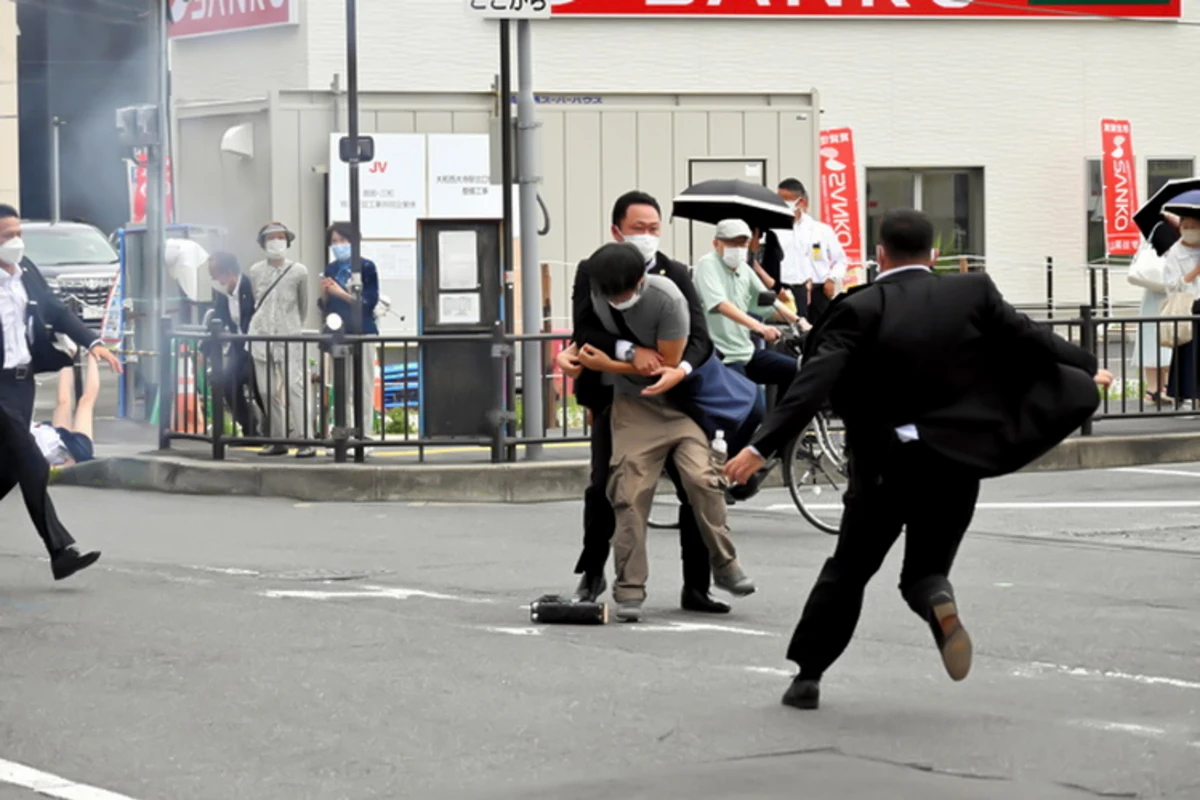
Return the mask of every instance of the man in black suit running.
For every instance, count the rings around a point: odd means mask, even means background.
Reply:
[[[811,710],[819,705],[819,680],[850,643],[861,609],[865,588],[903,528],[907,534],[899,589],[910,608],[928,624],[951,679],[965,679],[971,665],[972,643],[961,623],[948,573],[974,512],[981,479],[1015,471],[1055,446],[1091,416],[1100,402],[1096,384],[1108,386],[1113,375],[1098,368],[1095,357],[1014,310],[985,274],[937,276],[930,271],[934,229],[920,211],[891,211],[883,220],[877,256],[882,271],[877,282],[838,297],[810,334],[797,378],[746,449],[727,465],[726,476],[740,484],[807,426],[827,401],[846,424],[850,474],[838,544],[821,571],[789,645],[788,656],[801,670],[783,697],[784,704]],[[895,387],[885,400],[878,387]]]

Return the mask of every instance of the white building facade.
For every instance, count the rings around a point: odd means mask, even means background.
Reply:
[[[1183,67],[1200,46],[1200,3],[1181,0],[1122,5],[1016,0],[573,0],[555,8],[555,18],[532,23],[535,89],[542,97],[545,197],[555,226],[540,249],[546,259],[573,263],[604,240],[606,210],[621,191],[639,186],[666,199],[686,186],[686,169],[693,159],[763,159],[765,183],[797,176],[817,195],[816,130],[849,127],[854,133],[866,252],[870,254],[879,217],[889,208],[919,205],[936,220],[943,252],[981,255],[1008,295],[1025,302],[1044,297],[1044,259],[1054,258],[1059,299],[1085,299],[1083,264],[1103,256],[1099,168],[1101,118],[1130,120],[1141,199],[1168,178],[1191,176],[1200,147],[1200,111],[1170,66]],[[181,217],[198,224],[224,221],[192,217],[235,206],[304,227],[306,258],[318,264],[329,134],[344,127],[344,108],[335,103],[335,89],[346,86],[343,0],[248,0],[261,27],[177,39],[173,45],[174,92],[179,109],[176,149]],[[359,0],[359,76],[366,132],[486,133],[498,58],[497,24],[472,17],[463,0]],[[255,119],[266,126],[256,136],[264,162],[235,177],[195,156],[230,126]],[[239,25],[236,0],[189,0],[180,29]],[[674,254],[686,260],[688,236],[675,222]],[[653,148],[671,136],[666,172]],[[319,116],[315,129],[295,123],[306,110]],[[211,188],[213,170],[223,171],[224,195]],[[230,180],[245,183],[232,206],[228,196]],[[1165,17],[1152,20],[1118,18],[1123,14]],[[251,203],[245,192],[269,192]]]

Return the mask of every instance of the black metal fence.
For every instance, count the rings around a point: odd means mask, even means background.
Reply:
[[[198,441],[211,445],[213,459],[224,460],[230,447],[298,448],[303,456],[310,450],[327,450],[337,462],[364,462],[367,449],[412,448],[423,461],[428,447],[489,447],[492,462],[515,461],[520,445],[586,442],[590,436],[588,414],[573,398],[573,381],[556,369],[554,355],[570,341],[561,334],[506,335],[498,324],[492,333],[425,336],[353,336],[342,333],[260,336],[230,334],[217,323],[211,329],[175,327],[165,318],[159,331],[165,357],[159,359],[157,398],[160,449],[168,449],[172,441]],[[430,342],[475,342],[491,351],[491,374],[479,376],[478,391],[491,393],[494,399],[486,418],[491,435],[470,434],[430,437],[423,433],[423,372],[428,369],[455,369],[454,364],[423,364],[423,345]],[[541,435],[530,437],[516,435],[524,419],[520,387],[510,387],[510,364],[520,343],[541,341],[544,351],[543,392],[547,413],[535,428]]]
[[[168,449],[175,440],[206,442],[214,459],[223,460],[230,448],[261,447],[326,450],[337,462],[364,461],[368,449],[411,448],[424,461],[428,447],[486,447],[493,462],[515,461],[520,445],[586,442],[589,436],[588,414],[573,398],[573,381],[557,370],[553,356],[570,342],[560,334],[506,335],[499,326],[490,334],[412,337],[327,335],[265,336],[231,335],[220,329],[174,328],[164,319],[161,335],[168,357],[159,359],[158,399],[160,448]],[[1200,415],[1200,348],[1191,337],[1200,334],[1200,317],[1103,317],[1087,305],[1076,308],[1076,316],[1041,321],[1065,338],[1095,353],[1101,366],[1116,375],[1093,421]],[[452,364],[422,364],[423,346],[432,339],[476,342],[491,353],[491,374],[479,376],[478,390],[493,395],[487,416],[489,435],[426,436],[422,426],[422,414],[428,410],[421,385],[425,369],[454,369]],[[543,342],[545,417],[533,428],[541,435],[522,437],[523,409],[521,387],[510,387],[509,363],[521,342]],[[1092,434],[1092,421],[1081,432]]]

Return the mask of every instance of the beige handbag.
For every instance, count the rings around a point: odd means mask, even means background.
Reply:
[[[1159,323],[1159,342],[1162,347],[1172,348],[1184,345],[1192,341],[1193,337],[1193,325],[1190,321],[1170,322],[1163,321]],[[1193,296],[1189,292],[1175,291],[1169,293],[1160,310],[1160,317],[1192,317]]]

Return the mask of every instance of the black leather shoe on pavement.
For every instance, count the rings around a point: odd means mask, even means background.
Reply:
[[[574,596],[576,601],[589,603],[596,602],[601,595],[606,591],[607,587],[606,580],[603,575],[595,576],[591,576],[584,574],[581,578]]]
[[[971,667],[973,648],[972,642],[959,617],[955,600],[948,593],[940,593],[932,599],[932,609],[934,618],[933,629],[935,641],[941,653],[946,671],[954,681],[960,681],[966,678]]]
[[[819,708],[820,690],[818,681],[798,678],[797,676],[782,697],[782,704],[804,710],[812,710]]]
[[[62,580],[95,563],[100,557],[101,553],[97,551],[82,553],[77,546],[72,545],[54,555],[51,559],[52,572],[55,580]]]
[[[708,593],[695,589],[684,587],[681,594],[681,608],[686,611],[699,613],[720,614],[728,614],[731,610],[731,606],[714,598]]]

